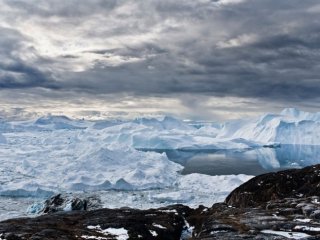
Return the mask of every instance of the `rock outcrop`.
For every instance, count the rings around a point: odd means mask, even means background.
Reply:
[[[129,239],[168,239],[166,240],[180,239],[185,223],[183,216],[187,214],[191,210],[187,207],[183,206],[176,206],[172,207],[146,210],[129,209],[102,209],[90,211],[79,211],[61,212],[43,215],[37,218],[19,219],[8,220],[0,223],[0,239],[5,239],[9,240],[14,239],[18,240],[23,239],[41,240],[50,239],[118,239],[127,239],[126,236],[121,236],[121,230],[126,232]],[[119,230],[119,236],[115,233]]]
[[[41,216],[34,218],[11,219],[0,223],[0,239],[41,239],[45,240],[54,239],[97,239],[101,240],[110,239],[157,239],[161,240],[212,239],[259,239],[263,240],[274,239],[320,239],[320,193],[319,189],[320,183],[319,175],[320,165],[316,165],[299,170],[290,170],[267,174],[256,177],[236,189],[229,195],[224,203],[218,203],[209,208],[199,206],[196,210],[182,205],[175,205],[157,209],[141,210],[127,208],[119,209],[101,209],[86,211],[79,198],[76,202],[79,210],[64,212],[56,212],[62,202],[67,202],[60,196],[55,196],[47,201],[49,209],[55,209]]]
[[[286,170],[274,173],[268,173],[253,178],[240,186],[230,193],[225,202],[230,205],[238,207],[255,207],[265,203],[271,200],[275,200],[287,198],[297,198],[315,196],[320,196],[320,165],[316,165],[300,169],[294,169]]]

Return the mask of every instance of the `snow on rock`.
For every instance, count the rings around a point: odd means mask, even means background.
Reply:
[[[312,231],[316,232],[320,232],[320,227],[316,227],[302,226],[295,226],[294,229],[296,230],[309,231],[313,232]]]
[[[117,240],[125,240],[129,239],[128,231],[126,229],[122,228],[112,228],[102,229],[100,225],[95,225],[97,226],[88,226],[86,227],[90,230],[95,230],[97,232],[102,234],[106,236],[111,236],[109,235],[115,236]],[[86,238],[89,238],[87,235]]]
[[[153,223],[152,225],[157,228],[164,229],[165,229],[167,228],[159,224]]]
[[[158,233],[157,232],[153,230],[149,230],[149,231],[153,237],[157,237],[158,235]]]
[[[105,232],[116,236],[118,240],[125,240],[129,239],[128,231],[126,229],[122,228],[109,228],[105,230]]]
[[[260,232],[267,234],[276,235],[285,237],[289,239],[305,239],[309,237],[311,237],[312,236],[304,233],[298,232],[291,232],[281,231],[267,230],[263,230]]]

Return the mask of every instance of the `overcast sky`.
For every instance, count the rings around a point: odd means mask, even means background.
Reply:
[[[29,116],[48,113],[63,114],[75,117],[97,118],[106,117],[134,117],[140,115],[152,115],[167,114],[187,119],[221,120],[256,115],[265,112],[279,112],[282,108],[292,106],[309,111],[319,111],[320,95],[320,0],[140,0],[67,0],[42,0],[36,1],[0,0],[0,115]]]

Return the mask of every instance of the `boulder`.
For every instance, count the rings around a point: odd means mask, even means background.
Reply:
[[[83,195],[78,195],[80,196],[69,194],[56,194],[48,199],[41,203],[35,203],[31,206],[29,208],[29,212],[35,214],[45,214],[63,211],[89,210],[98,209],[102,207],[102,204],[100,199],[99,196],[95,195],[91,195],[87,196]]]

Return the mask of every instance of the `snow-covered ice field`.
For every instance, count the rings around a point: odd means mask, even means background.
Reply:
[[[166,149],[203,150],[207,149],[252,150],[259,151],[267,146],[278,147],[282,144],[305,145],[317,145],[320,138],[320,113],[306,113],[293,109],[286,109],[280,114],[267,114],[257,119],[237,120],[221,124],[211,123],[195,125],[169,117],[161,119],[149,119],[143,118],[130,121],[117,120],[107,121],[95,121],[73,120],[60,116],[49,116],[27,121],[11,121],[3,119],[0,123],[0,196],[1,200],[0,219],[25,215],[27,207],[34,202],[39,201],[58,192],[82,192],[99,194],[105,207],[121,207],[125,206],[143,208],[156,207],[176,203],[181,203],[193,206],[201,204],[209,206],[218,201],[223,201],[229,192],[252,177],[248,175],[232,175],[210,176],[196,173],[185,175],[179,174],[183,169],[182,165],[169,160],[166,154],[152,151],[140,151],[139,149],[159,150]],[[277,158],[271,150],[269,154],[264,154],[261,160],[267,166],[278,166]],[[317,164],[317,159],[310,158],[306,164]]]

